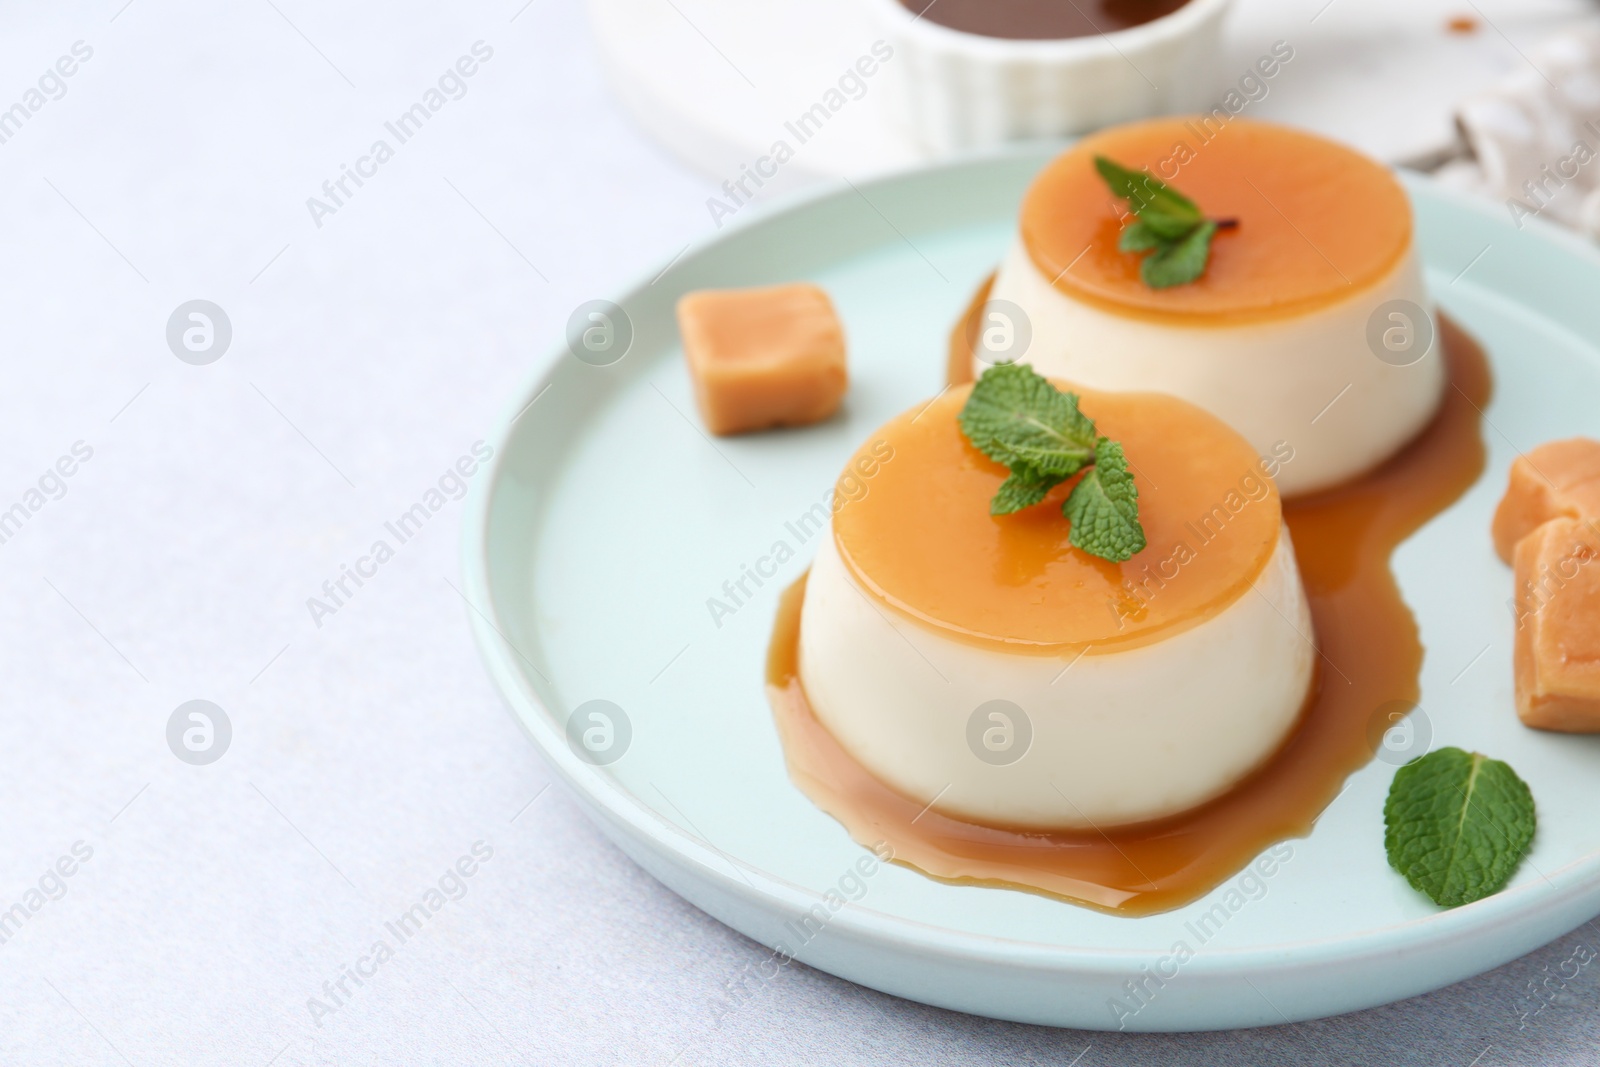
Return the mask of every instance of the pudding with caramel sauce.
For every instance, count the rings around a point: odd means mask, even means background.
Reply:
[[[1219,130],[1199,128],[1200,119],[1171,118],[1119,126],[1081,140],[1040,172],[1024,198],[1017,237],[999,269],[990,296],[1021,308],[1031,328],[1031,343],[1018,358],[1048,376],[1103,390],[1153,390],[1180,396],[1224,419],[1262,455],[1288,447],[1297,457],[1277,478],[1288,498],[1321,490],[1363,474],[1392,456],[1427,425],[1439,407],[1446,372],[1414,242],[1411,211],[1404,189],[1384,166],[1332,141],[1285,127],[1239,119]],[[1204,274],[1191,283],[1156,289],[1141,279],[1141,258],[1118,247],[1123,229],[1134,220],[1095,170],[1096,155],[1158,178],[1228,225],[1216,233]],[[986,365],[975,355],[974,374]]]
[[[1300,717],[1316,672],[1311,619],[1268,462],[1217,418],[1171,395],[1081,392],[1083,412],[1126,449],[1148,547],[1118,564],[1071,547],[1059,505],[1072,485],[1059,485],[1041,504],[1007,515],[990,515],[989,502],[1008,473],[965,438],[956,418],[972,389],[959,386],[889,422],[861,452],[893,450],[864,495],[840,507],[807,581],[798,637],[798,677],[817,719],[849,754],[887,786],[944,814],[984,824],[1035,829],[1107,827],[1156,819],[1195,807],[1228,790],[1274,753]]]
[[[1485,353],[1451,321],[1435,318],[1423,286],[1404,193],[1378,165],[1306,134],[1240,121],[1208,139],[1177,119],[1098,134],[1047,167],[1026,198],[1021,233],[997,276],[984,284],[951,333],[947,393],[885,425],[874,443],[894,449],[866,490],[841,506],[811,571],[783,595],[768,651],[768,693],[792,782],[861,844],[888,842],[897,861],[939,881],[1033,891],[1120,915],[1148,915],[1197,900],[1279,843],[1305,835],[1420,696],[1422,642],[1389,565],[1395,547],[1461,497],[1485,468],[1481,423],[1492,385]],[[1054,484],[1043,500],[1006,515],[996,488],[1019,477],[1015,463],[957,426],[973,381],[991,366],[978,351],[997,298],[1021,307],[1033,329],[1020,359],[1082,396],[1082,413],[1126,450],[1125,484],[1135,484],[1141,536],[1119,563],[1072,547],[1071,503],[1096,468]],[[1117,248],[1132,219],[1096,171],[1095,155],[1156,174],[1222,227],[1193,280],[1156,289],[1145,283],[1140,257]],[[1372,344],[1372,327],[1409,326],[1425,340],[1409,352]]]
[[[803,578],[784,593],[776,617],[767,660],[768,693],[791,781],[863,846],[887,841],[899,862],[941,882],[1029,890],[1122,916],[1151,915],[1198,899],[1281,842],[1306,835],[1352,774],[1371,760],[1387,729],[1419,699],[1423,652],[1416,623],[1390,571],[1390,555],[1401,542],[1460,498],[1483,472],[1482,410],[1490,403],[1491,378],[1482,349],[1446,319],[1439,324],[1449,383],[1437,415],[1418,437],[1376,470],[1325,493],[1281,504],[1311,617],[1318,667],[1305,707],[1281,745],[1233,787],[1209,802],[1165,818],[1132,824],[1042,830],[945,813],[942,780],[916,795],[887,782],[898,756],[865,752],[858,738],[850,749],[820,718],[801,676],[801,631],[818,640],[827,609],[803,620],[814,577]],[[878,626],[895,625],[906,641],[885,630],[879,635],[899,645],[906,680],[936,667],[952,685],[958,681],[936,652],[951,643],[995,655],[984,662],[998,664],[1006,649],[903,614],[886,600],[860,591],[836,546],[830,549],[839,558],[832,587],[877,610]],[[1161,501],[1170,488],[1129,442],[1128,458],[1147,478],[1138,484],[1149,547],[1121,565],[1088,559],[1088,568],[1123,574],[1135,595],[1122,606],[1134,613],[1143,601],[1151,628],[1166,589],[1142,582],[1147,561],[1158,578],[1164,557]],[[970,381],[972,326],[983,304],[981,293],[951,335],[951,382]],[[890,746],[932,745],[922,737],[957,710],[930,702],[930,711]],[[857,484],[837,515],[842,529],[856,506],[880,494],[879,478],[902,459],[898,453],[874,475],[864,498]],[[1125,433],[1099,395],[1085,393],[1084,411],[1100,419],[1108,433]],[[968,579],[997,557],[982,542],[960,561]],[[1091,650],[1075,664],[1068,658],[1050,679],[1056,689],[1097,657]],[[1036,572],[987,567],[996,586],[1015,587]],[[1223,497],[1223,505],[1247,514],[1261,491],[1241,482],[1239,498]],[[950,472],[928,470],[928,493],[961,484]],[[1038,521],[1061,522],[1056,508],[1063,486],[1037,509]],[[1248,652],[1226,681],[1236,688],[1248,682]],[[1030,751],[1005,769],[1025,772],[1036,752]],[[953,569],[949,589],[974,589]],[[973,494],[981,515],[991,483]],[[1012,664],[1030,663],[1020,647],[1009,657]],[[811,682],[828,685],[813,660]],[[980,716],[983,732],[1002,725]],[[1150,795],[1140,782],[1118,785]],[[982,470],[981,456],[961,460]],[[1036,732],[1035,709],[1025,709]],[[1179,699],[1201,691],[1190,685]]]

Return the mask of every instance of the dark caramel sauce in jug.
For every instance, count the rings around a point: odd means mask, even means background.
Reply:
[[[912,13],[949,28],[978,35],[1008,39],[1063,39],[1096,35],[1140,25],[1169,14],[1184,6],[1187,0],[899,0]]]
[[[768,691],[791,777],[800,789],[862,844],[886,841],[897,861],[942,881],[1014,888],[1042,893],[1117,914],[1142,915],[1168,910],[1202,897],[1276,842],[1309,834],[1318,816],[1339,795],[1347,777],[1370,761],[1388,724],[1384,709],[1417,701],[1423,651],[1415,621],[1388,566],[1399,543],[1456,501],[1480,476],[1486,459],[1479,425],[1492,385],[1483,350],[1455,324],[1441,319],[1440,337],[1449,372],[1445,395],[1435,419],[1412,443],[1380,468],[1344,486],[1283,504],[1320,650],[1316,688],[1298,725],[1274,757],[1231,791],[1202,807],[1154,822],[1099,831],[1025,832],[984,826],[949,817],[882,784],[844,751],[812,714],[798,679],[797,647],[804,578],[782,595],[767,662]],[[951,383],[971,380],[969,322],[988,296],[986,283],[951,336]]]

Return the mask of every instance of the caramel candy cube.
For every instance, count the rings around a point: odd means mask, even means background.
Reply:
[[[792,284],[761,288],[699,291],[685,295],[676,306],[680,331],[701,414],[713,434],[728,435],[782,426],[801,426],[824,420],[836,410],[848,386],[843,329],[827,294],[812,284]]]
[[[1518,542],[1545,522],[1559,517],[1600,519],[1600,442],[1585,437],[1547,443],[1518,458],[1512,465],[1508,488],[1495,513],[1491,530],[1496,550],[1504,562],[1511,563]]]
[[[1514,642],[1515,693],[1519,718],[1529,727],[1566,732],[1600,732],[1600,529],[1591,521],[1559,517],[1541,525],[1518,542],[1514,551],[1516,632]]]

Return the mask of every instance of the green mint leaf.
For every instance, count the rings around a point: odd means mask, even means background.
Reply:
[[[1390,865],[1419,891],[1441,906],[1453,907],[1479,900],[1503,889],[1522,860],[1535,833],[1536,811],[1529,788],[1506,763],[1449,746],[1411,761],[1395,773],[1384,809],[1386,851]]]
[[[1160,289],[1195,281],[1204,273],[1208,260],[1212,239],[1217,229],[1216,223],[1208,220],[1196,226],[1190,234],[1175,243],[1167,244],[1145,259],[1141,267],[1141,279],[1152,288]]]
[[[1120,251],[1133,254],[1152,252],[1141,264],[1141,278],[1150,288],[1160,289],[1193,282],[1204,274],[1218,222],[1206,218],[1194,202],[1147,173],[1131,170],[1099,155],[1094,159],[1097,171],[1115,195],[1127,201],[1136,220],[1122,231],[1118,244]],[[1236,220],[1229,220],[1222,225],[1237,226]]]
[[[1114,562],[1126,561],[1146,546],[1146,537],[1138,519],[1137,488],[1128,469],[1123,449],[1117,442],[1102,437],[1096,443],[1095,463],[1074,488],[1063,505],[1063,512],[1071,522],[1070,543],[1082,550]]]
[[[1088,468],[1063,505],[1063,512],[1070,521],[1069,543],[1081,550],[1120,563],[1146,547],[1146,538],[1138,520],[1138,493],[1120,444],[1098,435],[1093,421],[1079,411],[1077,395],[1060,390],[1025,364],[1000,364],[984,370],[957,419],[967,439],[988,457],[1008,467],[1011,472],[990,501],[991,515],[1003,516],[1040,503],[1057,484]]]
[[[1118,242],[1119,250],[1125,252],[1141,252],[1163,247],[1168,242],[1141,220],[1135,220],[1122,231]]]
[[[1041,502],[1052,488],[1065,479],[1052,475],[1044,475],[1026,467],[1019,467],[1014,469],[991,500],[990,513],[994,515],[1010,514]]]
[[[1128,201],[1131,209],[1157,233],[1166,237],[1178,237],[1204,219],[1196,204],[1164,183],[1145,172],[1130,170],[1105,157],[1097,156],[1095,160],[1096,169],[1115,195]]]
[[[1191,234],[1204,219],[1192,219],[1186,216],[1172,216],[1147,209],[1138,218],[1162,244],[1178,241]]]
[[[1036,475],[1054,476],[1059,480],[1072,475],[1094,459],[1095,424],[1078,410],[1078,397],[1062,392],[1025,364],[1001,364],[985,369],[958,418],[962,429],[970,441],[992,459],[1015,470],[1026,468]]]

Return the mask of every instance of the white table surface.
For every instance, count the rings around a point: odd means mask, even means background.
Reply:
[[[1600,966],[1560,985],[1561,963],[1600,939],[1593,925],[1496,972],[1411,1002],[1338,1019],[1252,1032],[1170,1037],[1081,1034],[992,1022],[904,1003],[796,965],[730,1014],[723,987],[766,953],[675,898],[606,843],[549,777],[484,677],[455,591],[460,505],[452,501],[319,628],[304,606],[477,441],[532,362],[551,350],[571,309],[708,235],[707,182],[639,138],[606,92],[578,0],[317,5],[301,0],[69,0],[0,10],[0,108],[81,39],[94,54],[0,151],[0,317],[5,345],[0,410],[0,511],[10,507],[79,440],[94,453],[0,550],[0,910],[20,900],[80,840],[93,855],[0,946],[0,1064],[822,1064],[1527,1064],[1600,1062]],[[318,229],[304,204],[479,39],[495,50],[467,87]],[[307,1006],[480,839],[494,851],[464,888],[333,1012],[315,1021]],[[179,362],[164,340],[172,309],[194,297],[216,301],[234,325],[230,350],[208,367]],[[223,758],[202,768],[175,759],[164,734],[173,709],[199,697],[225,708],[235,735]],[[1548,982],[1554,1002],[1519,1030],[1531,983]],[[1334,6],[1318,26],[1359,36]]]

